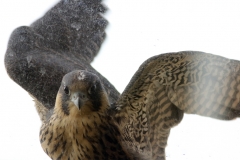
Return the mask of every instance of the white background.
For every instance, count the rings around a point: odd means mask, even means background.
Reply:
[[[152,56],[162,53],[186,50],[196,50],[221,55],[226,57],[240,60],[240,3],[236,0],[155,0],[144,1],[142,0],[106,0],[105,3],[110,9],[105,17],[109,20],[110,24],[107,30],[107,40],[104,44],[99,55],[94,61],[93,66],[109,80],[121,93],[136,70],[143,61]],[[28,25],[40,17],[52,6],[58,1],[55,0],[14,0],[10,1],[0,1],[0,50],[1,56],[0,98],[0,160],[6,160],[25,159],[23,160],[49,159],[42,150],[38,138],[40,125],[40,121],[33,105],[32,99],[28,96],[27,92],[22,89],[8,77],[5,70],[3,61],[8,39],[11,33],[17,26]],[[220,121],[202,117],[195,115],[185,115],[181,124],[172,129],[167,149],[167,160],[240,160],[240,120],[235,120],[228,122]]]

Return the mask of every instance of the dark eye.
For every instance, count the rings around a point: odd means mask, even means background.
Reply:
[[[92,94],[96,89],[96,85],[93,85],[93,87],[92,85],[88,91],[89,94]]]
[[[64,86],[64,90],[65,94],[70,95],[70,92],[68,87],[66,86]]]

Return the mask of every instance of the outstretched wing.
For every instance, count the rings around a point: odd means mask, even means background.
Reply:
[[[102,76],[90,66],[90,63],[99,51],[101,45],[105,38],[105,29],[108,23],[101,15],[107,9],[101,4],[101,0],[62,0],[51,9],[41,18],[28,27],[26,26],[20,27],[14,30],[10,38],[7,51],[5,55],[5,63],[6,69],[10,77],[27,91],[35,100],[38,111],[42,120],[45,121],[51,114],[52,108],[54,107],[56,95],[63,76],[67,73],[77,69],[87,70],[96,74],[100,77],[110,98],[110,102],[114,101],[118,98],[119,94],[113,86]]]
[[[171,127],[175,126],[181,121],[184,112],[186,113],[197,114],[224,120],[230,120],[240,116],[240,61],[232,60],[226,58],[210,54],[199,52],[188,52],[170,53],[152,57],[142,64],[128,85],[115,106],[112,113],[115,120],[115,124],[120,128],[121,134],[121,143],[135,158],[146,159],[165,159],[165,149],[170,131]]]

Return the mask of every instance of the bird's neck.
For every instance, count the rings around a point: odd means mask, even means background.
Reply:
[[[60,113],[55,112],[51,119],[51,124],[49,123],[42,126],[40,137],[41,138],[42,146],[45,151],[48,155],[54,159],[58,159],[60,155],[62,159],[98,159],[110,159],[118,156],[127,159],[126,155],[116,137],[115,134],[117,131],[109,122],[109,118],[105,112],[94,112],[89,115],[81,117],[73,117],[64,115]],[[51,139],[55,139],[50,142],[45,139]],[[47,137],[45,134],[46,131],[49,132]]]

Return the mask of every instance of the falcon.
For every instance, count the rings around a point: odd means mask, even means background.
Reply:
[[[97,54],[105,37],[105,29],[108,23],[101,15],[107,8],[98,0],[62,0],[51,9],[41,18],[28,27],[19,27],[11,35],[5,57],[5,66],[10,77],[27,91],[33,98],[42,123],[40,131],[40,142],[44,151],[52,159],[140,159],[144,160],[153,159],[165,160],[165,150],[171,128],[181,122],[184,113],[193,114],[224,120],[231,120],[240,116],[240,62],[215,55],[201,52],[189,51],[161,54],[146,60],[139,68],[121,95],[116,90],[112,84],[99,73],[91,67],[90,63]]]

